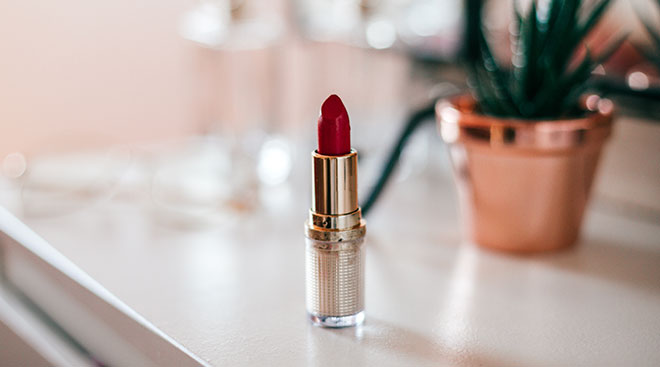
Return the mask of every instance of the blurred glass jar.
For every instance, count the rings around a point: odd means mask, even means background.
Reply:
[[[52,153],[29,157],[19,152],[11,153],[2,159],[2,169],[0,173],[0,200],[14,212],[24,217],[37,218],[55,217],[74,213],[115,197],[130,184],[127,181],[132,171],[135,161],[134,153],[129,147],[117,146],[105,150],[83,151],[68,153]]]
[[[302,33],[306,38],[317,41],[329,42],[338,42],[359,47],[378,49],[387,49],[393,47],[397,39],[397,34],[393,20],[399,5],[397,1],[374,0],[297,0],[295,9],[296,23]]]
[[[278,56],[283,27],[277,3],[264,0],[202,0],[182,16],[180,27],[181,36],[199,46],[195,53],[194,65],[197,77],[195,81],[198,133],[208,138],[189,140],[192,146],[181,151],[178,159],[162,162],[156,171],[152,189],[155,201],[162,207],[167,207],[169,212],[184,214],[182,218],[191,217],[186,213],[213,213],[217,214],[220,208],[228,212],[255,207],[260,177],[257,172],[264,142],[270,141],[269,135],[277,130],[280,123],[278,114],[280,79],[277,72]],[[202,201],[179,193],[190,193],[190,182],[212,182],[213,194]]]
[[[197,53],[197,63],[198,77],[197,81],[199,121],[201,125],[201,133],[213,133],[236,144],[250,133],[271,129],[278,124],[276,111],[278,93],[277,54],[281,39],[283,27],[277,8],[272,7],[277,3],[264,0],[201,0],[197,5],[183,16],[180,30],[183,37],[193,42],[200,47]]]

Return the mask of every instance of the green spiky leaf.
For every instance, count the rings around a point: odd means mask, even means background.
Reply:
[[[649,61],[655,64],[656,68],[660,71],[660,25],[655,24],[651,24],[651,22],[646,14],[637,9],[638,15],[644,27],[646,32],[651,38],[652,44],[648,46],[640,45],[634,45],[635,48]],[[660,0],[657,0],[658,6],[660,8]]]
[[[625,36],[619,37],[609,43],[598,56],[594,57],[588,49],[584,56],[577,62],[577,56],[585,45],[585,38],[591,33],[607,10],[611,0],[548,0],[547,12],[539,13],[538,0],[533,0],[526,11],[518,10],[518,4],[514,1],[514,18],[515,24],[511,37],[515,47],[513,64],[509,69],[495,59],[481,27],[475,38],[479,41],[479,57],[470,63],[470,71],[473,88],[479,104],[484,113],[500,116],[529,118],[555,118],[579,110],[578,103],[580,96],[584,91],[593,70],[597,65],[607,60],[623,43]]]

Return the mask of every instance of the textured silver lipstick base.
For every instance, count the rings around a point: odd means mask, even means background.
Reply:
[[[344,327],[359,324],[364,318],[364,263],[365,258],[363,242],[363,238],[342,242],[330,242],[313,240],[308,238],[306,242],[306,284],[307,310],[311,320],[316,324],[329,327]]]

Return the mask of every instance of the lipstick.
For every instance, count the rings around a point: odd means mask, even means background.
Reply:
[[[351,148],[350,139],[350,124],[347,111],[341,100],[337,95],[333,94],[326,99],[321,108],[321,114],[318,120],[318,153],[330,156],[336,156],[350,153]]]
[[[325,327],[346,327],[360,324],[364,319],[364,286],[365,252],[363,244],[366,231],[365,222],[362,218],[357,196],[357,152],[350,148],[350,126],[348,114],[340,98],[332,94],[323,104],[318,122],[318,149],[312,153],[312,206],[305,226],[306,244],[306,301],[308,315],[313,324]]]

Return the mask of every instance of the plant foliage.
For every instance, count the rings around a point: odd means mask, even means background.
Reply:
[[[580,0],[548,0],[543,3],[534,0],[528,10],[523,13],[514,5],[515,18],[511,33],[512,37],[513,55],[511,67],[504,67],[494,56],[484,34],[482,26],[477,28],[478,56],[469,62],[470,82],[483,113],[503,117],[513,117],[526,119],[555,118],[580,113],[579,98],[585,91],[593,69],[606,60],[617,50],[624,40],[625,36],[618,37],[608,43],[598,55],[593,56],[585,42],[586,37],[602,17],[611,1],[607,0],[584,1]],[[538,4],[544,5],[541,9]]]
[[[652,20],[651,20],[644,14],[640,14],[640,19],[646,31],[649,35],[652,41],[650,46],[637,46],[638,50],[644,55],[647,60],[653,63],[658,70],[660,70],[660,27],[656,24],[652,24]],[[660,7],[660,0],[657,0],[658,7]]]

